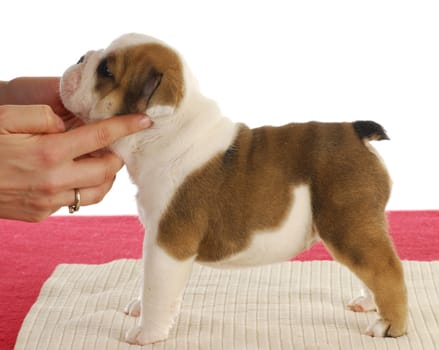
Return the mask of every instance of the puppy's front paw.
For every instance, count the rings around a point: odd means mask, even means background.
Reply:
[[[126,341],[131,344],[138,345],[145,345],[154,343],[168,339],[169,330],[163,331],[149,331],[140,326],[138,326],[127,332],[126,337]]]
[[[125,314],[133,317],[137,317],[140,316],[141,312],[141,303],[140,299],[136,299],[132,301],[125,307],[124,312]]]
[[[346,307],[349,310],[356,312],[361,312],[376,311],[377,307],[371,295],[366,295],[368,296],[360,296],[352,300]]]

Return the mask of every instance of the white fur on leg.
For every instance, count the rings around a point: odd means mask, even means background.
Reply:
[[[142,326],[138,326],[127,332],[126,337],[126,341],[131,344],[136,345],[143,345],[155,343],[161,341],[166,340],[168,337],[169,330],[145,330]]]
[[[373,293],[363,284],[360,291],[360,295],[352,300],[347,306],[348,309],[355,312],[360,312],[377,311],[377,307],[375,303]],[[367,328],[365,334],[369,336],[376,337],[385,337],[391,324],[380,318],[378,319],[372,324]]]
[[[368,327],[365,333],[366,335],[374,337],[385,337],[390,326],[390,323],[380,318],[381,319],[378,319],[372,324]]]
[[[347,306],[347,310],[348,309],[355,312],[361,312],[376,311],[377,307],[375,303],[373,293],[364,285],[363,285],[360,291],[360,295],[352,300]]]
[[[140,307],[140,317],[138,321],[138,325],[126,333],[126,341],[132,344],[144,345],[153,343],[167,339],[170,330],[179,311],[183,292],[190,274],[194,258],[182,261],[177,260],[168,255],[164,250],[155,243],[151,243],[145,242],[143,262],[144,266],[143,283]],[[134,302],[127,307],[135,313],[138,307],[138,303]]]

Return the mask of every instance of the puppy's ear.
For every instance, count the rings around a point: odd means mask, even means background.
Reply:
[[[183,68],[181,60],[174,51],[160,44],[145,44],[128,49],[124,56],[129,58],[128,62],[124,62],[125,72],[118,85],[120,91],[125,91],[122,97],[122,105],[120,109],[120,114],[134,113],[138,112],[145,113],[151,117],[163,117],[172,115],[179,106],[183,98],[184,91]]]
[[[155,71],[152,71],[147,80],[144,86],[143,93],[144,98],[145,96],[147,103],[147,107],[149,103],[149,102],[159,86],[161,82],[163,74],[160,73]]]
[[[156,92],[162,80],[163,74],[153,69],[148,76],[143,88],[142,94],[142,98],[146,101],[146,107],[147,115],[153,107],[151,101],[153,96]]]
[[[165,72],[165,74],[161,73],[154,69],[152,69],[145,83],[143,90],[143,95],[146,101],[146,114],[151,117],[162,117],[172,115],[181,97],[178,96],[180,92],[173,83],[173,79],[170,79]]]

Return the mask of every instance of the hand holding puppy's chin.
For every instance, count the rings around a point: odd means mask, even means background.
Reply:
[[[43,220],[62,207],[71,205],[79,191],[81,207],[97,203],[105,196],[112,186],[114,178],[123,165],[122,159],[111,153],[103,152],[93,154],[94,151],[107,147],[116,140],[144,128],[139,125],[143,116],[126,116],[122,118],[106,120],[94,125],[88,125],[67,131],[63,119],[56,115],[48,105],[5,105],[0,107],[0,136],[1,140],[0,155],[2,162],[0,181],[0,218],[34,222]]]

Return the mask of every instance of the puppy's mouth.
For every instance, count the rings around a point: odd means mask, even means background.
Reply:
[[[61,100],[66,109],[81,119],[86,123],[92,122],[91,121],[88,115],[90,106],[89,105],[90,102],[88,96],[82,96],[82,90],[81,86],[83,77],[84,65],[80,64],[76,64],[78,65],[71,66],[63,75],[60,81],[60,94]]]
[[[82,75],[81,70],[76,68],[76,66],[73,66],[65,72],[61,79],[60,84],[60,96],[64,105],[69,109],[67,105],[68,105],[72,97],[78,88],[80,84]]]
[[[60,95],[62,100],[64,104],[70,99],[76,90],[77,87],[79,83],[79,79],[76,77],[72,78],[64,76],[62,77],[60,84]]]

